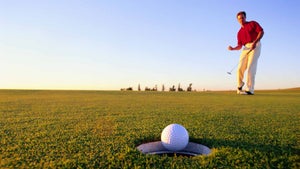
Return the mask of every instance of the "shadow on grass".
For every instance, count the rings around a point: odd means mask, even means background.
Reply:
[[[219,139],[206,139],[190,138],[190,141],[202,144],[207,146],[210,148],[216,148],[227,147],[237,149],[242,149],[246,150],[250,152],[258,151],[268,153],[273,152],[271,153],[280,154],[284,153],[293,154],[299,154],[300,152],[300,150],[292,147],[294,146],[292,145],[283,145],[285,146],[279,145],[264,144],[256,143],[251,143],[243,141],[235,141]]]
[[[258,143],[251,143],[243,141],[235,141],[220,139],[206,139],[192,138],[190,137],[189,141],[192,142],[198,143],[206,146],[210,148],[210,149],[215,148],[220,148],[225,147],[237,149],[243,149],[250,152],[260,151],[261,152],[278,154],[290,154],[295,155],[300,154],[300,150],[296,148],[293,148],[294,145],[283,145],[285,146],[279,145],[262,144]],[[155,141],[160,141],[160,138],[157,138],[152,136],[148,136],[135,140],[134,144],[137,146],[144,143],[147,143]]]

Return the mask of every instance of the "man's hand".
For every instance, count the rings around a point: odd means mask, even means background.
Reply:
[[[253,42],[251,47],[250,50],[254,50],[256,48],[256,44],[258,43],[254,42]]]
[[[242,45],[239,45],[235,47],[229,46],[228,45],[228,50],[232,50],[230,51],[235,50],[240,50],[242,47]]]
[[[232,46],[228,46],[228,50],[233,50],[233,47]]]

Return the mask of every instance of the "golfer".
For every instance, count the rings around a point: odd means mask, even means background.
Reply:
[[[236,17],[241,26],[241,27],[237,34],[237,46],[235,47],[230,46],[229,45],[228,50],[238,50],[242,49],[242,51],[240,55],[240,59],[237,72],[237,94],[242,94],[253,95],[254,93],[255,78],[257,66],[258,59],[260,55],[261,48],[261,44],[260,41],[264,34],[263,28],[255,21],[246,21],[246,12],[242,11],[238,13],[237,13]],[[244,77],[244,73],[248,68],[247,78],[247,82],[245,91],[244,93],[242,89],[245,83],[243,81]]]

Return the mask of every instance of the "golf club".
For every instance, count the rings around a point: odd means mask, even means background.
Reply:
[[[226,73],[230,75],[231,75],[233,70],[240,64],[240,62],[244,60],[245,56],[249,54],[252,50],[253,49],[249,50],[243,58],[234,66],[231,70]]]

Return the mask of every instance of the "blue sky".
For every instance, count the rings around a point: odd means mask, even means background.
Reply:
[[[227,51],[228,45],[236,46],[236,34],[240,27],[235,17],[237,12],[243,10],[247,12],[247,20],[256,20],[264,28],[265,34],[262,40],[262,50],[258,65],[256,80],[256,89],[280,89],[300,86],[300,59],[298,49],[300,45],[300,15],[299,11],[300,1],[290,0],[261,1],[257,0],[240,1],[232,0],[225,1],[211,0],[96,0],[0,0],[0,89],[75,89],[98,90],[117,90],[131,86],[136,90],[139,83],[143,90],[146,86],[151,88],[157,85],[160,90],[163,83],[167,88],[180,83],[183,88],[187,87],[189,83],[193,83],[193,89],[222,90],[234,90],[236,86],[235,70],[232,76],[227,74],[238,62],[240,51]]]

